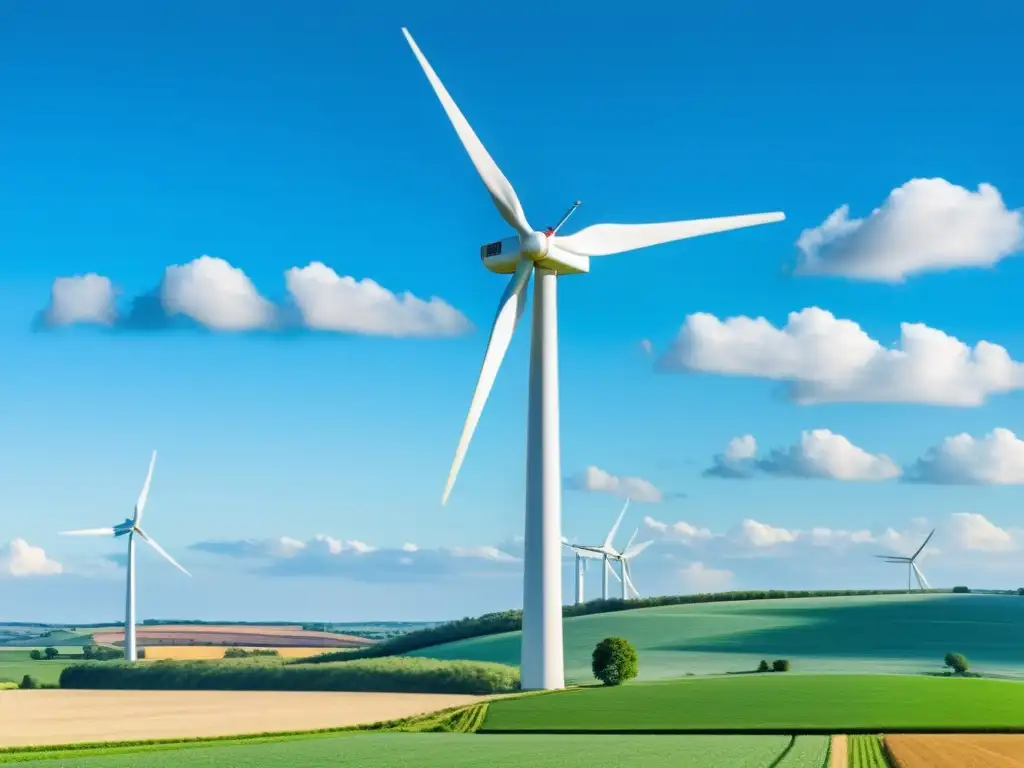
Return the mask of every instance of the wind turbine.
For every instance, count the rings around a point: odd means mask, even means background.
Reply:
[[[601,545],[594,546],[590,545],[570,545],[579,553],[589,553],[590,557],[595,558],[599,557],[603,560],[602,579],[602,599],[609,600],[609,574],[621,582],[621,579],[612,566],[611,561],[619,556],[619,552],[615,550],[612,544],[614,537],[629,506],[630,501],[627,499],[618,517]]]
[[[603,559],[602,557],[589,551],[581,549],[571,543],[563,537],[563,544],[573,551],[575,557],[574,561],[576,582],[575,589],[574,604],[579,605],[585,602],[584,595],[584,589],[585,575],[589,561],[592,559]]]
[[[921,554],[934,534],[936,529],[933,529],[922,544],[912,556],[908,557],[884,555],[874,555],[888,563],[904,563],[908,565],[908,592],[912,592],[912,577],[916,577],[920,590],[929,590],[931,587],[918,566],[916,562],[917,558]]]
[[[186,575],[192,575],[178,563],[152,538],[146,534],[140,526],[149,491],[157,454],[153,451],[146,478],[134,509],[133,517],[113,527],[65,531],[60,535],[127,536],[128,545],[126,611],[124,636],[126,661],[137,661],[135,615],[135,543],[134,538],[136,534],[153,547],[158,553]]]
[[[654,542],[650,540],[634,545],[633,542],[640,529],[636,529],[623,551],[617,554],[616,559],[620,562],[622,592],[621,596],[623,600],[629,599],[629,592],[632,592],[635,598],[641,597],[631,578],[629,562]]]
[[[588,273],[590,257],[609,255],[711,233],[780,221],[786,217],[780,212],[652,224],[596,224],[565,237],[557,233],[580,204],[577,200],[554,226],[538,232],[529,223],[513,187],[487,152],[406,28],[401,29],[405,37],[503,219],[518,234],[481,246],[480,257],[486,269],[511,276],[499,302],[479,376],[441,502],[446,502],[516,326],[525,309],[527,283],[536,270],[531,338],[526,475],[524,578],[521,678],[523,690],[564,688],[561,598],[561,469],[560,462],[557,317],[557,278],[562,275]],[[542,121],[545,107],[538,106],[537,118]]]

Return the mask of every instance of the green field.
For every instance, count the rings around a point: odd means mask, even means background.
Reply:
[[[849,764],[851,768],[888,768],[889,763],[885,757],[882,747],[881,739],[875,735],[849,735],[848,740],[848,748]]]
[[[624,636],[637,647],[640,659],[640,680],[656,680],[754,669],[760,659],[790,658],[795,672],[836,673],[916,673],[940,670],[943,656],[951,650],[965,654],[975,670],[991,675],[1024,678],[1024,596],[927,594],[765,600],[668,606],[569,618],[564,623],[565,666],[568,683],[591,682],[590,659],[595,643],[610,635]],[[428,657],[519,663],[520,632],[512,632],[429,647],[409,654]]]
[[[0,681],[7,681],[20,682],[25,674],[29,674],[36,678],[39,682],[49,684],[56,684],[63,669],[75,661],[71,660],[38,661],[30,659],[31,648],[8,649],[0,647]],[[81,647],[73,646],[56,646],[58,651],[62,653],[81,653]]]
[[[1024,683],[985,679],[887,675],[816,676],[768,673],[577,689],[559,693],[534,695],[492,702],[482,728],[486,732],[530,731],[539,732],[651,732],[735,730],[740,731],[817,731],[840,734],[852,730],[884,732],[931,729],[1024,729]]]
[[[367,734],[302,739],[245,745],[191,747],[89,757],[65,753],[58,764],[86,768],[121,768],[125,766],[145,766],[149,768],[282,768],[330,766],[358,766],[362,768],[408,768],[412,766],[476,768],[556,768],[606,766],[642,766],[652,768],[821,768],[827,741],[824,737],[798,737],[792,747],[787,736],[605,736],[599,739],[586,736],[484,736],[468,734]],[[23,761],[4,764],[40,768],[52,762]]]

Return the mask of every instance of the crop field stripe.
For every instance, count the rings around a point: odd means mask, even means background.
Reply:
[[[848,768],[895,768],[896,764],[891,762],[886,755],[887,750],[881,737],[877,735],[856,734],[847,737],[849,755]]]

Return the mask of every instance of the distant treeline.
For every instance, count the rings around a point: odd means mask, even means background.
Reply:
[[[522,611],[517,609],[487,614],[474,618],[467,617],[424,629],[416,630],[377,643],[364,649],[340,652],[330,652],[300,660],[305,664],[333,662],[343,660],[366,659],[399,655],[454,641],[521,630],[522,626]],[[674,596],[663,596],[632,600],[612,599],[607,600],[599,599],[580,604],[563,606],[563,617],[570,617],[663,606],[719,602],[821,597],[860,596],[894,594],[904,594],[905,590],[790,591],[789,591],[743,591]]]
[[[450,661],[408,657],[313,665],[285,664],[271,658],[230,661],[160,661],[144,664],[117,662],[74,664],[64,669],[60,676],[60,687],[83,689],[214,690],[345,691],[375,691],[384,692],[482,694],[515,691],[519,686],[519,672],[516,667],[486,662]]]

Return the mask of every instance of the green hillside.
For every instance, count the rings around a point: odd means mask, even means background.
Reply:
[[[851,673],[939,671],[944,654],[952,650],[965,654],[977,672],[1024,678],[1024,596],[927,594],[766,600],[669,606],[576,617],[564,621],[566,680],[578,683],[591,681],[590,656],[598,640],[611,635],[625,636],[637,647],[640,657],[640,680],[658,680],[694,674],[713,674],[753,669],[760,659],[788,658],[795,672]],[[480,660],[519,664],[520,632],[511,632],[425,648],[409,654],[437,658]]]
[[[769,674],[687,679],[610,687],[593,687],[491,702],[481,731],[592,732],[721,731],[814,731],[838,733],[860,730],[899,732],[903,730],[1024,729],[1020,713],[1024,708],[1024,683],[997,680],[888,675],[833,676]]]

